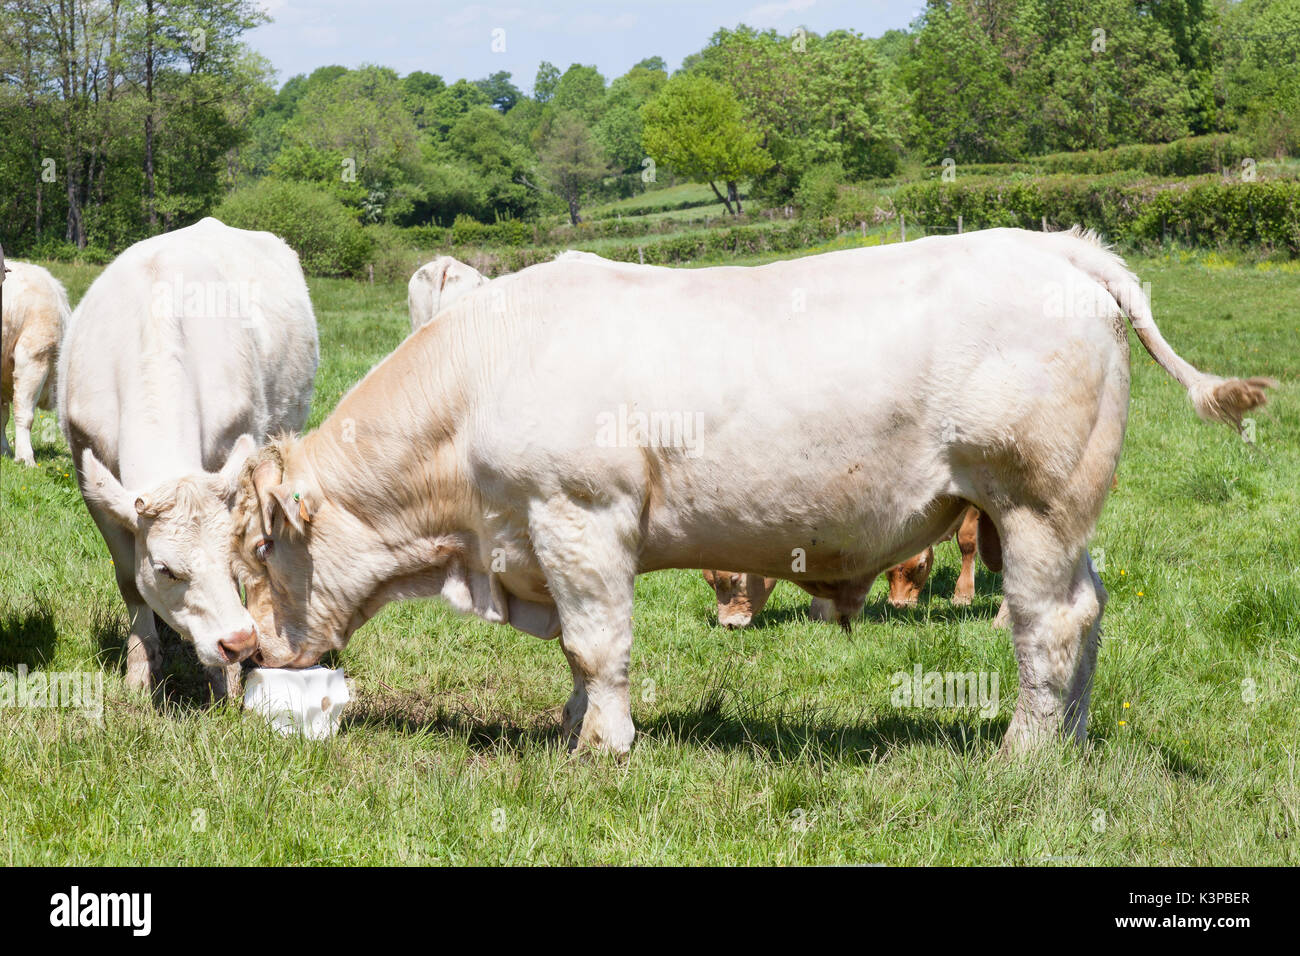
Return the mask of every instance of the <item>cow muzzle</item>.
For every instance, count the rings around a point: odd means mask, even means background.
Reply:
[[[245,629],[228,635],[217,642],[218,651],[223,659],[228,665],[240,662],[252,655],[257,648],[257,640],[256,633],[251,629]]]

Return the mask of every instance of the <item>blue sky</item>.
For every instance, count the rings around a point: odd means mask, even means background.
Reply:
[[[275,20],[247,34],[249,44],[271,60],[280,82],[323,65],[337,64],[352,67],[371,62],[391,67],[404,74],[418,69],[438,74],[446,80],[481,78],[502,69],[511,72],[516,85],[530,91],[539,61],[548,59],[562,70],[574,62],[595,65],[610,80],[647,56],[660,55],[675,70],[684,56],[701,48],[717,28],[743,23],[788,33],[800,25],[819,34],[835,28],[851,28],[871,37],[908,24],[924,4],[923,0],[611,0],[597,4],[555,0],[489,2],[430,0],[258,0]],[[505,52],[492,52],[493,30],[504,30]]]

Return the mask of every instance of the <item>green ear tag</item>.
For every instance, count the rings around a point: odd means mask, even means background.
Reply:
[[[296,492],[295,492],[293,496],[293,497],[296,502],[301,500],[300,499],[300,493]]]

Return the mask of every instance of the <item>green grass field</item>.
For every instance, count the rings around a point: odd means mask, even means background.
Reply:
[[[120,671],[126,619],[107,554],[76,490],[69,457],[48,412],[38,417],[35,471],[0,462],[0,667],[104,673],[104,726],[62,709],[8,708],[0,718],[0,862],[8,864],[845,863],[1300,864],[1300,480],[1300,424],[1294,383],[1300,379],[1300,273],[1199,255],[1134,260],[1165,335],[1190,362],[1222,374],[1269,374],[1283,383],[1256,421],[1254,445],[1195,419],[1181,389],[1153,365],[1133,338],[1133,396],[1126,455],[1093,544],[1110,594],[1086,750],[1060,746],[1018,763],[1000,760],[996,749],[1015,704],[1016,668],[1008,635],[989,627],[999,601],[999,579],[981,568],[973,607],[959,610],[948,602],[958,566],[955,543],[942,545],[930,589],[916,610],[889,610],[879,582],[852,634],[806,620],[807,598],[783,584],[753,629],[729,633],[714,626],[711,593],[695,571],[641,577],[634,624],[633,711],[640,738],[627,761],[569,758],[558,733],[558,713],[571,684],[559,647],[422,602],[392,606],[360,631],[338,661],[356,683],[342,733],[325,744],[280,738],[234,707],[204,707],[187,647],[170,645],[167,664],[178,673],[163,706],[125,692]],[[311,282],[323,343],[312,424],[407,332],[404,283]],[[890,704],[890,675],[922,669],[997,672],[1001,710],[987,721],[971,710],[903,710]],[[53,265],[76,303],[97,269]]]

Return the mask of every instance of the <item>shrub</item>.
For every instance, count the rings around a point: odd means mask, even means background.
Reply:
[[[213,214],[227,224],[239,228],[268,231],[284,239],[298,254],[304,271],[316,276],[359,276],[364,274],[373,250],[373,240],[351,212],[337,199],[321,187],[311,184],[269,179],[265,179],[237,190],[226,197]]]
[[[19,255],[17,250],[10,250],[9,255],[14,258],[20,258],[26,260],[48,260],[64,262],[78,262],[96,265],[105,265],[113,259],[113,253],[106,249],[91,244],[80,250],[75,244],[62,239],[47,236],[27,248]]]
[[[450,241],[453,246],[488,244],[516,247],[526,245],[534,240],[534,228],[530,223],[517,219],[506,219],[490,224],[480,222],[468,215],[457,215],[450,232]]]
[[[1039,229],[1044,218],[1055,228],[1079,224],[1098,230],[1109,239],[1119,241],[1157,241],[1176,236],[1194,245],[1229,245],[1285,249],[1292,256],[1300,255],[1300,182],[1291,179],[1253,182],[1226,181],[1217,176],[1164,180],[1117,174],[1105,177],[1057,176],[1021,181],[972,178],[954,183],[928,182],[906,185],[896,196],[897,208],[921,227],[949,229],[961,215],[965,229],[1011,226]]]
[[[1219,134],[1184,138],[1167,143],[1126,145],[1108,149],[1056,153],[1033,157],[1014,163],[995,163],[957,164],[956,171],[958,178],[989,175],[1006,176],[1018,174],[1082,174],[1103,175],[1127,171],[1162,177],[1179,177],[1216,173],[1229,169],[1239,169],[1243,159],[1253,155],[1249,142],[1243,137]],[[939,166],[927,167],[927,177],[938,178],[942,171]]]
[[[846,176],[843,167],[837,163],[825,163],[812,166],[803,174],[794,193],[794,202],[799,208],[802,215],[821,218],[830,214],[836,203],[840,183],[844,183]]]

